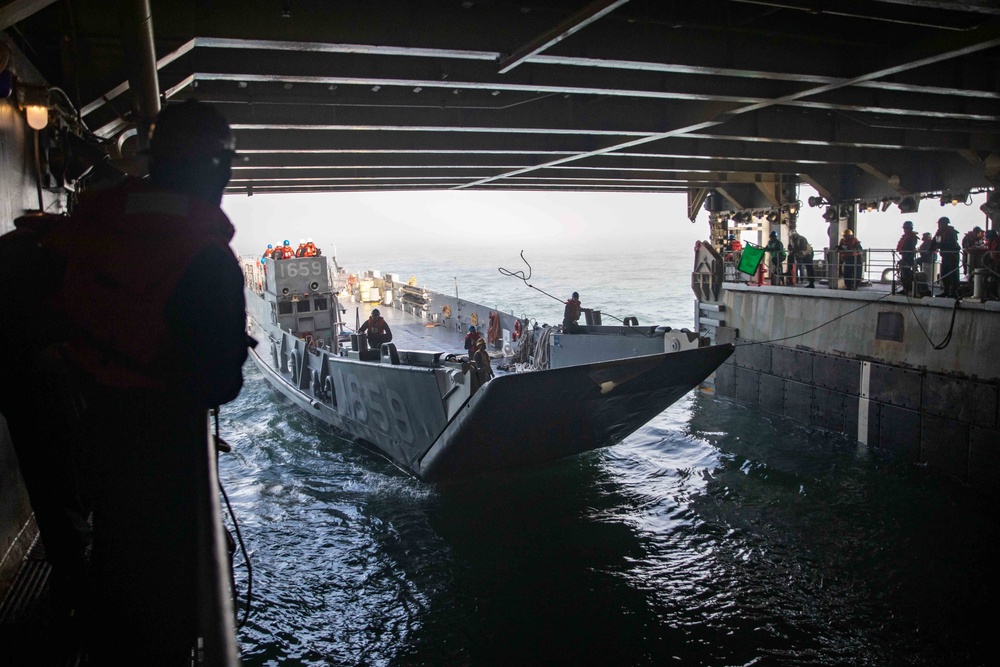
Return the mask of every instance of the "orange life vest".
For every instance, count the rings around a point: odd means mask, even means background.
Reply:
[[[68,355],[101,385],[128,388],[163,388],[162,371],[156,367],[170,340],[164,313],[177,285],[196,255],[214,244],[232,254],[228,244],[235,232],[224,212],[211,203],[181,194],[155,190],[133,178],[119,186],[82,199],[70,222],[43,239],[42,244],[64,256],[67,261],[61,295],[70,325]]]
[[[384,335],[386,326],[385,320],[380,316],[376,318],[374,316],[370,316],[367,323],[368,325],[366,332],[370,338],[376,336],[380,337]]]
[[[566,307],[564,313],[564,319],[573,322],[578,321],[581,313],[581,302],[577,299],[571,298],[566,301]]]

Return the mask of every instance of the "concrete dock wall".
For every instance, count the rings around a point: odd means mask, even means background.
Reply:
[[[997,303],[961,304],[955,315],[950,345],[935,351],[920,327],[937,343],[947,337],[953,315],[952,300],[915,302],[912,307],[903,297],[881,297],[878,293],[812,292],[792,288],[761,290],[739,286],[720,295],[727,318],[716,334],[717,342],[736,342],[736,352],[715,374],[715,390],[718,396],[730,397],[811,426],[839,432],[868,445],[897,452],[908,459],[1000,491],[1000,375],[997,370],[997,346],[1000,341],[1000,310]],[[818,330],[801,337],[779,340],[820,326]]]

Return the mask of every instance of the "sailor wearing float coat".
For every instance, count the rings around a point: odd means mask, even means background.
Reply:
[[[206,410],[234,399],[242,386],[241,368],[248,355],[242,273],[229,244],[235,230],[219,207],[223,190],[231,175],[234,142],[226,120],[209,105],[190,101],[165,108],[157,118],[150,146],[150,183],[133,180],[81,200],[71,220],[42,241],[67,259],[61,294],[70,331],[66,353],[82,377],[82,393],[88,408],[81,431],[94,503],[93,579],[95,590],[90,652],[97,665],[125,659],[132,664],[187,664],[205,633],[198,621],[206,606],[227,606],[205,583],[206,527],[218,522],[217,489],[212,488]]]

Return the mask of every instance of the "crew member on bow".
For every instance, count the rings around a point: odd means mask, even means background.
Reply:
[[[478,340],[483,340],[481,335],[475,325],[470,325],[464,341],[464,346],[471,361],[475,353],[475,347]]]
[[[366,320],[361,326],[358,332],[367,334],[368,343],[370,348],[375,349],[379,349],[383,343],[391,342],[392,338],[392,334],[387,322],[382,318],[379,309],[373,309],[368,320]]]
[[[565,302],[563,322],[563,331],[567,333],[577,333],[580,329],[578,322],[582,312],[586,310],[581,305],[578,292],[573,292],[570,299]]]

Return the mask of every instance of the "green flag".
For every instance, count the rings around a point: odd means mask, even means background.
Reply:
[[[765,252],[763,248],[754,245],[747,242],[743,249],[737,269],[741,272],[750,275],[755,275],[762,260]]]

